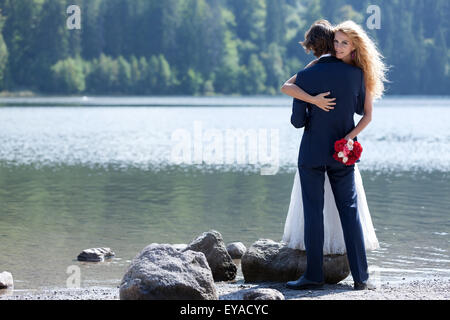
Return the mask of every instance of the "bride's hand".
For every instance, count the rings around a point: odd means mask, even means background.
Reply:
[[[333,102],[336,98],[326,98],[324,97],[330,94],[330,92],[325,92],[327,93],[322,93],[317,95],[313,97],[313,104],[325,111],[328,112],[333,109],[335,108],[333,107],[330,106],[337,104]]]

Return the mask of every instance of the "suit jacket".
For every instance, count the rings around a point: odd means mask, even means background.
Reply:
[[[333,56],[327,56],[319,59],[316,64],[304,70],[298,72],[295,84],[311,95],[316,95],[330,90],[330,97],[336,98],[334,109],[327,112],[294,97],[291,119],[292,125],[296,128],[305,127],[300,147],[298,164],[311,166],[330,165],[338,163],[333,157],[335,141],[343,138],[355,127],[354,120],[354,114],[364,115],[365,88],[363,72],[360,68],[345,63]],[[358,141],[356,136],[353,141]]]

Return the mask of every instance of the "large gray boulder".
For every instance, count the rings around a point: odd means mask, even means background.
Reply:
[[[306,252],[296,249],[289,248],[285,243],[281,243],[268,239],[259,239],[248,248],[241,261],[242,272],[246,283],[266,281],[284,282],[298,279],[306,270]],[[324,255],[324,265],[323,263],[325,282],[331,284],[335,284],[344,279],[348,276],[350,272],[346,254],[342,255]]]
[[[1,273],[0,274],[0,289],[9,289],[13,287],[13,278],[11,273],[9,272],[5,271]]]
[[[203,300],[212,299],[216,300],[219,298],[217,293],[212,275],[211,270],[203,253],[189,250],[182,252],[176,249],[173,245],[152,243],[146,247],[134,258],[122,279],[119,292],[121,300],[167,300],[171,299],[176,300]]]
[[[180,251],[184,250],[187,246],[187,244],[179,243],[177,244],[172,244],[172,246],[176,249]]]
[[[227,281],[235,279],[237,272],[237,267],[228,253],[221,235],[218,231],[214,230],[209,230],[211,231],[205,232],[190,243],[185,250],[191,250],[201,252],[205,255],[215,281]]]

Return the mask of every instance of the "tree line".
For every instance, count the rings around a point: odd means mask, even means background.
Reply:
[[[0,90],[27,90],[47,94],[113,94],[168,95],[261,94],[276,95],[284,82],[313,59],[312,55],[307,55],[298,42],[303,40],[305,32],[316,19],[324,18],[335,24],[349,18],[362,25],[376,43],[390,68],[387,94],[449,94],[450,82],[450,27],[450,0],[440,0],[210,0],[0,0]],[[66,25],[68,5],[77,4],[81,9],[81,30],[69,30]],[[381,21],[380,29],[367,29],[366,21],[370,15],[367,11],[368,5],[379,5]]]

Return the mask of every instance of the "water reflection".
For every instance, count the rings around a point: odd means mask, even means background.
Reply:
[[[261,237],[281,241],[294,175],[289,173],[266,176],[255,174],[242,175],[236,172],[203,174],[194,170],[187,173],[183,170],[167,172],[155,172],[133,169],[122,171],[93,169],[80,166],[63,166],[56,170],[49,168],[36,169],[31,166],[16,167],[2,167],[0,171],[0,250],[1,254],[0,269],[13,271],[19,289],[43,286],[64,286],[68,275],[66,271],[68,266],[77,265],[81,268],[83,285],[117,285],[132,258],[143,248],[152,242],[167,243],[188,243],[204,231],[215,229],[221,232],[226,242],[242,241],[247,247]],[[448,274],[450,259],[448,252],[448,213],[450,188],[447,175],[440,173],[404,173],[392,180],[389,174],[374,174],[369,171],[361,171],[370,210],[381,248],[368,254],[369,264],[381,268],[386,277],[395,276],[395,269],[409,270],[413,273],[434,272]],[[75,261],[77,256],[84,249],[92,247],[110,247],[116,254],[116,258],[96,264]]]

